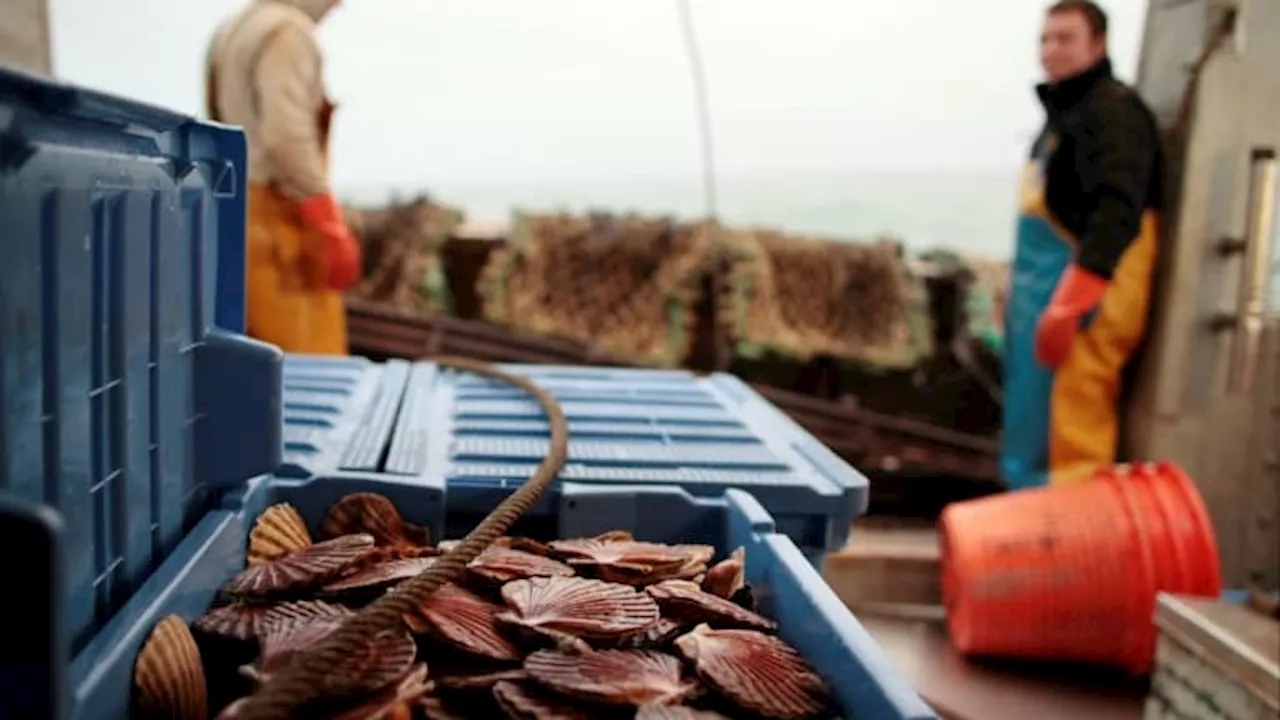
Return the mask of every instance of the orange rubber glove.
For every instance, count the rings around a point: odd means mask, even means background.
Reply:
[[[340,206],[331,194],[311,196],[301,203],[300,210],[304,224],[321,236],[323,244],[322,254],[325,265],[325,282],[330,289],[341,291],[348,289],[360,280],[362,273],[361,249],[344,220]]]
[[[1036,328],[1035,351],[1038,362],[1051,369],[1059,367],[1067,358],[1071,345],[1080,329],[1081,318],[1098,306],[1110,282],[1103,278],[1072,264],[1067,269],[1060,279],[1051,301],[1040,317]]]

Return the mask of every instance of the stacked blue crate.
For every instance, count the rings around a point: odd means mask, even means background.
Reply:
[[[0,268],[0,455],[0,546],[20,545],[26,559],[44,558],[61,563],[61,587],[46,587],[43,616],[24,616],[8,608],[29,602],[27,586],[4,583],[0,616],[22,619],[1,631],[0,694],[7,701],[32,670],[14,659],[52,655],[72,658],[67,676],[77,714],[96,703],[105,684],[118,682],[99,673],[104,659],[134,652],[142,639],[129,633],[147,607],[136,593],[172,574],[168,559],[199,530],[225,489],[272,471],[281,460],[280,357],[278,349],[236,335],[244,330],[245,143],[243,133],[158,109],[0,69],[0,227],[4,228],[5,263]],[[48,694],[32,693],[29,703],[52,703]],[[56,639],[54,653],[35,646]]]
[[[380,365],[363,358],[289,355],[285,361],[283,382],[284,404],[284,457],[276,475],[292,478],[307,478],[318,468],[375,472],[391,432],[409,374],[410,363],[394,360]]]
[[[722,374],[699,377],[684,371],[510,365],[503,368],[531,377],[560,401],[570,425],[570,457],[559,478],[566,481],[608,484],[656,484],[681,487],[694,496],[718,496],[730,487],[750,491],[770,511],[778,525],[819,566],[825,553],[844,544],[852,520],[866,510],[868,481],[737,378]],[[530,475],[547,450],[548,427],[537,405],[519,390],[476,376],[445,371],[430,362],[414,365],[398,403],[381,396],[378,405],[344,410],[345,419],[329,428],[309,430],[311,442],[327,451],[302,455],[288,468],[290,477],[390,477],[411,488],[418,478],[447,480],[451,515],[462,521],[478,519]],[[352,365],[345,372],[367,378],[390,374],[391,367]],[[367,430],[358,447],[349,444],[347,426],[354,421]],[[298,398],[286,379],[286,409]],[[376,467],[352,460],[378,458]],[[548,509],[544,504],[531,511],[535,518]],[[385,443],[374,453],[375,439]]]

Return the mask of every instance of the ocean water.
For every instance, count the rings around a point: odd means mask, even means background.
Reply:
[[[913,252],[942,247],[994,259],[1009,259],[1012,249],[1017,175],[1010,173],[956,173],[889,172],[856,174],[780,173],[731,175],[717,179],[717,206],[719,218],[730,224],[764,226],[841,239],[859,240],[885,236],[900,238]],[[447,203],[463,208],[471,220],[505,220],[514,208],[532,211],[566,210],[580,212],[592,209],[670,215],[685,218],[704,216],[706,205],[698,177],[644,177],[479,183],[436,183],[420,186],[338,186],[345,201],[378,204],[397,194],[405,196],[424,191]]]

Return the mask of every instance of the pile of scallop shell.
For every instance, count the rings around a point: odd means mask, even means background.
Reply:
[[[433,593],[399,628],[368,638],[365,652],[353,653],[344,671],[331,677],[324,704],[298,710],[298,717],[337,720],[500,718],[543,720],[587,718],[832,718],[827,685],[797,652],[774,635],[775,623],[755,612],[752,592],[744,582],[744,554],[741,548],[714,564],[712,546],[644,543],[621,531],[592,538],[541,542],[517,537],[503,537],[471,563],[465,576]],[[429,566],[451,543],[430,546],[426,532],[403,521],[387,498],[362,492],[344,498],[325,516],[315,543],[296,509],[284,503],[269,507],[249,534],[248,567],[224,588],[222,603],[193,622],[194,635],[172,616],[161,623],[141,653],[135,670],[135,710],[142,717],[205,718],[210,706],[228,720],[235,718],[242,697],[335,629],[357,609]],[[216,677],[238,679],[240,687],[218,698]]]

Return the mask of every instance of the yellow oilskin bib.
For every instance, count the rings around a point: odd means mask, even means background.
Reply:
[[[325,288],[321,239],[302,222],[297,205],[271,186],[250,185],[248,208],[247,331],[250,336],[275,345],[289,353],[345,355],[348,351],[345,309],[342,293]],[[327,156],[333,106],[326,102],[317,120]]]

